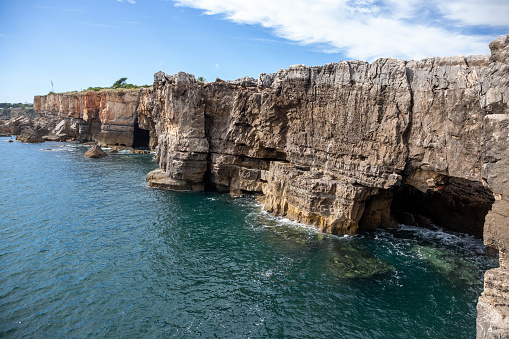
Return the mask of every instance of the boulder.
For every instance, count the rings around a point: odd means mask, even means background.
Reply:
[[[21,133],[16,136],[16,140],[26,143],[39,143],[44,142],[44,140],[41,135],[38,131],[34,129],[26,128]]]
[[[85,157],[92,158],[100,158],[108,156],[108,154],[103,151],[98,145],[94,145],[85,153]]]

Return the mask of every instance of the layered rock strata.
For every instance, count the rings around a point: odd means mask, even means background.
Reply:
[[[63,122],[50,131],[50,136],[46,139],[56,140],[68,137],[76,137],[80,142],[95,141],[101,146],[120,146],[131,147],[133,143],[137,115],[136,111],[139,98],[139,90],[121,90],[119,91],[107,91],[61,94],[52,94],[34,97],[34,109],[40,116],[51,116]]]
[[[395,226],[395,220],[390,207],[395,195],[408,194],[414,189],[425,195],[410,194],[410,200],[433,201],[437,207],[444,200],[457,207],[453,225],[457,229],[481,235],[485,216],[493,201],[493,195],[481,185],[483,117],[485,113],[479,104],[477,88],[481,71],[488,67],[490,58],[481,56],[437,58],[407,62],[394,59],[379,59],[372,64],[356,61],[313,67],[298,65],[271,75],[262,74],[258,80],[245,78],[232,82],[201,83],[185,72],[171,77],[161,72],[156,74],[153,89],[141,90],[138,110],[139,120],[153,127],[159,144],[155,151],[161,167],[171,181],[171,189],[215,189],[235,194],[250,193],[260,194],[268,211],[316,226],[323,231],[338,234],[354,234],[360,229]],[[413,224],[444,222],[445,209],[438,213],[423,209],[401,217]],[[158,172],[158,188],[162,185]]]
[[[259,195],[267,211],[316,226],[320,230],[336,234],[354,234],[360,230],[394,226],[398,222],[423,226],[439,223],[454,229],[484,236],[485,243],[500,252],[500,267],[486,273],[485,290],[479,301],[478,337],[495,338],[509,335],[506,255],[509,244],[508,162],[509,114],[509,36],[501,37],[490,44],[491,56],[443,57],[408,62],[394,59],[380,59],[371,64],[358,61],[349,61],[313,67],[297,65],[273,74],[261,74],[258,80],[247,77],[233,81],[199,82],[192,75],[181,72],[173,76],[160,72],[155,74],[153,87],[128,94],[97,93],[36,97],[35,108],[38,113],[66,116],[80,140],[96,140],[102,145],[134,145],[136,127],[149,132],[151,149],[155,150],[161,168],[146,176],[152,186],[178,190],[216,190]]]

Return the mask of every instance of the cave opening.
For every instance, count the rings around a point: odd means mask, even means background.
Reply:
[[[480,183],[463,179],[451,178],[446,183],[426,190],[420,190],[413,186],[406,184],[395,188],[392,192],[393,196],[390,209],[392,218],[398,223],[412,226],[429,227],[436,225],[458,232],[471,234],[482,237],[485,218],[494,203],[493,192]]]
[[[149,130],[147,130],[140,128],[137,119],[134,124],[133,138],[133,142],[132,147],[136,149],[140,149],[149,150],[150,140],[150,134]]]
[[[359,231],[367,231],[379,228],[393,228],[400,224],[430,228],[436,225],[457,232],[466,233],[482,237],[486,215],[490,210],[494,202],[493,192],[481,183],[458,178],[445,177],[441,184],[426,188],[422,186],[418,188],[407,183],[389,190],[379,190],[378,194],[372,196],[366,201],[359,225]]]

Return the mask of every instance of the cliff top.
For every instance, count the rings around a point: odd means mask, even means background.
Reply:
[[[55,95],[70,95],[81,94],[90,93],[121,92],[127,92],[140,91],[141,88],[149,88],[152,86],[144,87],[146,86],[141,86],[137,88],[102,88],[98,90],[90,90],[88,89],[80,91],[72,91],[56,93],[54,92],[49,92],[48,94],[44,95],[37,95],[33,97],[39,97]]]

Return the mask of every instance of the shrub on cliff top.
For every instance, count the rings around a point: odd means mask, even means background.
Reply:
[[[128,85],[126,82],[127,78],[126,77],[122,77],[124,78],[121,78],[114,83],[111,87],[111,88],[116,89],[114,88],[119,88],[123,86]]]
[[[103,87],[89,87],[85,90],[88,91],[99,91],[105,88]]]

